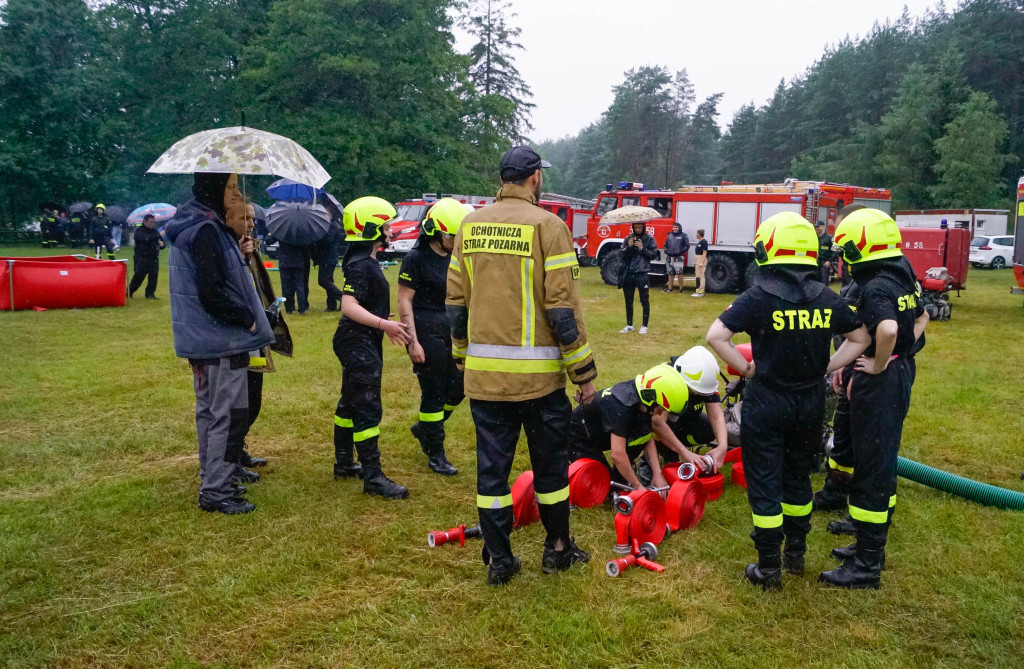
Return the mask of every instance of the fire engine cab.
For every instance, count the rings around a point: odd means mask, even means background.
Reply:
[[[614,285],[621,268],[620,251],[623,238],[631,232],[629,224],[602,224],[601,219],[606,212],[625,206],[645,206],[657,210],[662,216],[648,222],[648,232],[654,236],[659,248],[663,248],[666,235],[671,232],[673,223],[678,222],[689,238],[691,247],[685,263],[692,268],[697,229],[703,229],[709,244],[706,278],[708,291],[721,293],[741,290],[757,269],[753,259],[753,240],[758,224],[780,211],[795,211],[813,223],[824,221],[831,232],[836,214],[846,205],[856,203],[891,213],[891,193],[888,189],[859,187],[843,184],[787,179],[784,183],[739,185],[725,182],[717,186],[683,186],[676,190],[645,190],[643,184],[624,182],[617,188],[610,185],[601,194],[587,222],[586,255],[600,265],[605,282]],[[665,275],[664,257],[652,263],[652,276]]]

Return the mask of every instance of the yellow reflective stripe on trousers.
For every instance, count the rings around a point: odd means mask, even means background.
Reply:
[[[533,260],[529,258],[521,258],[521,288],[522,292],[521,319],[521,345],[525,347],[532,347],[534,342],[533,322],[534,318],[533,285]]]
[[[692,446],[699,446],[699,445],[692,435],[688,434],[686,436],[687,443]]]
[[[456,271],[461,273],[461,267],[458,258],[452,255],[449,265],[449,269]]]
[[[353,442],[359,442],[364,441],[380,435],[380,430],[378,425],[364,430],[353,433]]]
[[[627,443],[630,446],[635,446],[645,444],[652,438],[652,434],[649,433],[644,436],[635,439]]]
[[[760,516],[752,513],[753,523],[756,528],[771,529],[781,527],[783,523],[783,514],[779,514],[772,516]]]
[[[897,495],[893,494],[890,498],[889,503],[889,507],[890,509],[895,507],[896,505],[897,499]]]
[[[591,348],[588,343],[585,345],[569,353],[563,355],[563,362],[567,365],[571,365],[584,359],[591,354]]]
[[[457,409],[458,405],[453,405],[445,404],[444,407],[444,411],[449,412],[453,412]]]
[[[344,418],[335,415],[334,419],[335,425],[345,428],[353,428],[353,423],[352,419]]]
[[[543,373],[562,372],[563,368],[560,360],[549,360],[545,359],[535,360],[486,358],[473,356],[466,356],[465,367],[468,370],[526,374],[533,373]]]
[[[545,271],[553,270],[559,268],[570,267],[578,264],[575,252],[551,256],[546,259],[544,265]]]
[[[807,504],[801,505],[795,505],[784,503],[782,505],[783,514],[790,516],[804,516],[811,515],[813,503],[809,501]]]
[[[478,508],[489,509],[498,509],[512,506],[512,496],[510,493],[502,496],[488,496],[477,494],[477,504]]]
[[[444,413],[442,410],[441,412],[427,413],[419,412],[419,421],[424,422],[439,422],[444,420]]]
[[[828,463],[829,467],[835,470],[850,474],[854,474],[854,468],[839,465],[833,458],[829,458]]]
[[[569,487],[567,486],[562,489],[554,492],[544,493],[536,492],[536,496],[539,504],[552,505],[563,501],[568,500],[570,492]]]
[[[849,504],[849,514],[853,519],[858,521],[876,524],[885,524],[888,520],[888,511],[871,511]]]

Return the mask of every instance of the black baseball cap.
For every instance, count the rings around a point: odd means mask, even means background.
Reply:
[[[538,169],[551,167],[550,163],[544,160],[530,147],[526,145],[519,145],[508,150],[502,157],[500,164],[500,177],[503,182],[519,181],[528,177]]]

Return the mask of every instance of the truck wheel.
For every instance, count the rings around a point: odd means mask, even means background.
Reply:
[[[740,284],[742,277],[736,260],[727,254],[709,254],[705,275],[708,292],[717,293],[727,293],[736,291]]]
[[[611,249],[603,254],[599,261],[601,274],[602,278],[607,285],[618,286],[619,277],[622,271],[622,261],[620,255],[615,251],[618,249]]]
[[[756,261],[751,260],[747,266],[745,271],[744,282],[745,284],[744,289],[748,289],[757,285],[759,269]]]

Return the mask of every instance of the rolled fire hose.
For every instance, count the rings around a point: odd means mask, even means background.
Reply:
[[[581,458],[570,465],[568,470],[570,494],[570,505],[579,508],[588,508],[596,506],[604,502],[608,495],[610,488],[610,476],[607,465],[591,458]]]
[[[1024,493],[986,484],[940,470],[899,456],[897,462],[897,474],[902,477],[953,495],[988,506],[1014,510],[1024,510]]]

